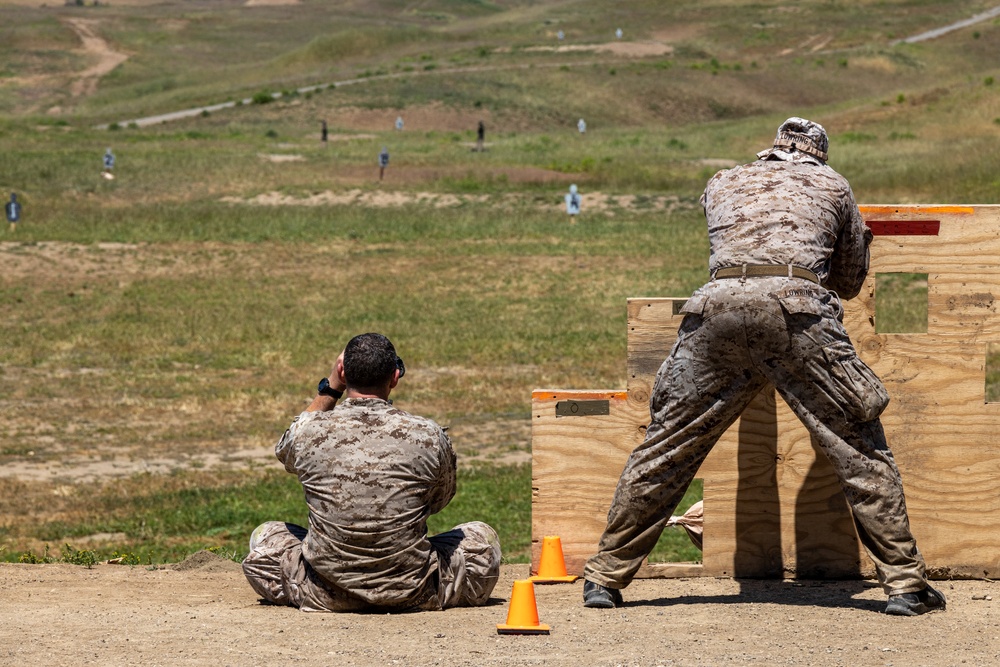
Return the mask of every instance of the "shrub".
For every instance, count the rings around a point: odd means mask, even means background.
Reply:
[[[89,569],[93,567],[98,561],[96,553],[90,550],[82,550],[76,549],[68,544],[64,544],[62,551],[61,561],[66,563],[85,566]]]
[[[44,564],[56,562],[56,559],[49,555],[49,546],[45,545],[42,556],[37,556],[32,552],[26,552],[21,554],[18,559],[18,563],[33,564]]]

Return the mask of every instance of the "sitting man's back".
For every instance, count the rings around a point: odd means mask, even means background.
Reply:
[[[455,494],[455,454],[443,429],[431,420],[394,408],[387,398],[404,370],[389,340],[378,334],[365,334],[352,339],[307,411],[297,418],[276,445],[276,456],[302,483],[309,512],[309,530],[281,522],[268,522],[255,529],[243,570],[255,591],[270,602],[324,611],[433,609],[485,604],[499,575],[500,549],[496,532],[485,523],[471,522],[435,537],[427,537],[426,517],[443,509]],[[341,405],[335,405],[346,387],[347,397]]]

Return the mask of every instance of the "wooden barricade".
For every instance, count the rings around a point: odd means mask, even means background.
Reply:
[[[990,343],[1000,343],[1000,206],[869,206],[861,209],[874,234],[869,277],[859,297],[845,303],[845,325],[862,359],[884,380],[892,399],[881,419],[903,478],[912,529],[933,577],[996,577],[1000,572],[1000,549],[995,542],[1000,526],[1000,403],[986,402],[986,359]],[[638,576],[712,576],[846,578],[873,575],[873,568],[858,543],[850,512],[829,463],[814,447],[808,433],[772,388],[766,388],[718,443],[697,474],[704,482],[704,547],[702,564],[646,564]],[[628,299],[627,391],[535,390],[532,402],[533,497],[532,502],[533,568],[537,567],[542,536],[560,535],[569,572],[581,575],[585,560],[595,552],[617,480],[631,450],[641,442],[649,419],[648,401],[655,374],[674,342],[683,298]],[[882,273],[927,273],[927,333],[876,333],[876,276]]]

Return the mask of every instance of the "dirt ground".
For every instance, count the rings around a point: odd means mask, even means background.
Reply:
[[[181,563],[156,569],[100,564],[91,569],[69,565],[0,565],[0,665],[251,665],[274,664],[332,665],[609,665],[859,665],[896,666],[992,665],[1000,663],[1000,583],[977,581],[938,582],[948,597],[948,611],[913,618],[886,617],[882,592],[873,582],[793,582],[717,579],[639,580],[625,591],[626,606],[612,610],[585,609],[580,605],[582,583],[535,586],[539,620],[552,628],[548,636],[498,636],[495,625],[505,622],[513,580],[527,576],[527,565],[507,565],[488,607],[396,615],[368,614],[306,614],[290,608],[262,605],[244,580],[238,564],[201,551]]]

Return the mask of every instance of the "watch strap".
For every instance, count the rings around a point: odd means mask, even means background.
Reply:
[[[343,391],[335,389],[330,385],[328,378],[322,378],[319,383],[317,389],[318,394],[334,398],[335,399],[340,399],[343,395]]]

